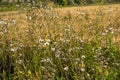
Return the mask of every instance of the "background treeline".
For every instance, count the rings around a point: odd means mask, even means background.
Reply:
[[[105,4],[112,3],[116,3],[120,2],[120,0],[0,0],[0,4],[9,3],[28,3],[35,4],[44,3],[48,3],[53,2],[58,5],[64,5],[62,6],[69,5],[83,5],[96,4]]]
[[[63,5],[81,5],[94,4],[99,4],[97,3],[101,4],[114,3],[120,2],[120,0],[51,0],[58,4]]]

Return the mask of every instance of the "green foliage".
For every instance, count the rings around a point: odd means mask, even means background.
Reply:
[[[120,2],[119,0],[35,0],[36,4],[39,2],[43,2],[52,1],[58,4],[63,5],[68,5],[66,4],[71,5],[75,4],[73,5],[78,4],[80,4],[78,5],[83,4],[91,4],[95,3],[93,4],[100,3],[111,3]],[[31,3],[34,3],[32,2],[34,1],[30,0]],[[1,0],[0,0],[0,2],[4,2]],[[18,2],[20,2],[19,0]],[[26,0],[25,2],[27,2]]]
[[[67,0],[62,0],[62,5],[67,5]]]
[[[68,1],[67,3],[67,0],[55,0],[54,2],[59,4],[60,5],[67,5]]]
[[[7,4],[9,3],[3,3],[1,4],[0,5],[0,12],[5,11],[15,11],[20,9],[20,7],[17,7],[15,3]]]
[[[30,1],[29,3],[27,0],[26,0],[23,2],[19,1],[21,0],[11,2],[7,1],[4,1],[0,0],[0,6],[4,6],[4,7],[12,4],[23,5],[25,5],[20,7],[29,7],[27,6],[31,7],[35,7],[36,6],[40,8],[41,5],[46,6],[50,4],[48,3],[54,2],[56,6],[57,5],[62,5],[63,6],[70,5],[74,6],[75,5],[83,5],[96,4],[103,4],[116,3],[120,2],[119,0],[33,0],[35,1],[31,0]],[[11,5],[10,7],[6,7],[9,8],[13,8]]]
[[[68,3],[68,5],[73,5],[77,4],[80,5],[93,4],[99,4],[97,3],[101,4],[112,3],[119,2],[119,0],[112,0],[114,1],[110,0],[66,0],[66,3]],[[65,0],[54,0],[55,2],[60,4],[63,5],[64,1]]]

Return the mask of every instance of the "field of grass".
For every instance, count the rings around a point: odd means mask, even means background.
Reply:
[[[18,11],[1,12],[0,15],[0,79],[3,80],[119,80],[120,78],[120,13],[120,5],[119,4],[115,5],[93,6],[76,7],[56,8],[49,7],[45,9],[44,8],[38,9],[34,7],[34,8],[25,9]]]

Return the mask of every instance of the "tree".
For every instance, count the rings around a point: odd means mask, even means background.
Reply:
[[[75,1],[73,0],[66,0],[68,1],[68,5],[75,5]]]

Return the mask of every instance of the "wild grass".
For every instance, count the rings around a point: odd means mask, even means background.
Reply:
[[[6,19],[3,17],[0,18],[0,79],[11,80],[119,80],[120,78],[120,42],[120,35],[119,37],[120,31],[120,22],[119,24],[120,18],[120,9],[117,7],[113,7],[105,8],[99,7],[99,8],[92,10],[94,11],[88,11],[90,10],[86,8],[81,10],[81,8],[79,9],[73,10],[74,12],[66,11],[62,13],[61,10],[52,9],[52,8],[43,9],[43,8],[39,9],[35,8],[27,9],[24,12],[26,18],[26,22],[24,23],[25,27],[17,26],[20,24],[14,19]]]

